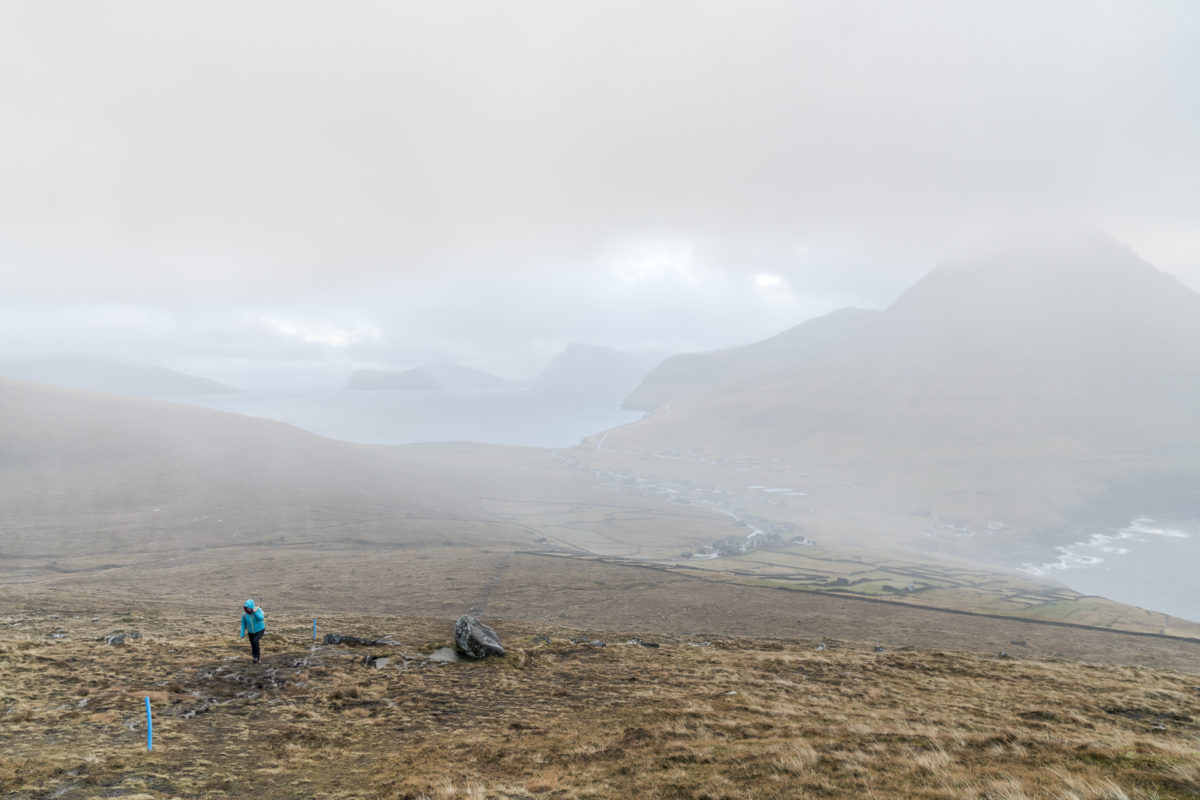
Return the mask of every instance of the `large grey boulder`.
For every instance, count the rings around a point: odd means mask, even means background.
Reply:
[[[459,651],[471,658],[479,659],[492,655],[504,656],[506,652],[496,633],[489,627],[470,615],[464,615],[457,620],[455,627],[455,642]]]

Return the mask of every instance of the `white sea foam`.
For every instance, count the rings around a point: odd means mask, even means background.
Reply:
[[[1200,562],[1200,519],[1176,515],[1161,519],[1138,518],[1121,528],[1090,535],[1085,539],[1058,548],[1047,562],[1026,564],[1021,567],[1027,573],[1054,579],[1085,595],[1097,595],[1184,619],[1200,621],[1200,585],[1194,579],[1195,565]]]
[[[1168,538],[1190,538],[1192,534],[1175,528],[1170,528],[1156,527],[1151,524],[1153,521],[1147,518],[1138,518],[1132,521],[1130,525],[1122,530],[1124,532],[1137,533],[1160,536]]]
[[[1022,564],[1020,570],[1033,575],[1046,576],[1058,571],[1095,566],[1103,562],[1103,558],[1088,551],[1097,551],[1113,554],[1122,549],[1110,547],[1109,542],[1130,538],[1123,530],[1113,534],[1094,533],[1088,540],[1075,542],[1070,545],[1054,547],[1059,556],[1053,561],[1038,564],[1029,562]]]
[[[1129,555],[1132,548],[1114,545],[1118,542],[1147,542],[1142,536],[1146,535],[1180,539],[1190,538],[1191,534],[1180,529],[1155,526],[1153,519],[1138,516],[1127,526],[1110,533],[1094,533],[1086,540],[1054,548],[1058,555],[1056,560],[1039,564],[1030,562],[1023,563],[1019,569],[1029,574],[1040,576],[1046,576],[1058,571],[1091,567],[1103,563],[1104,559],[1095,553],[1111,555]]]

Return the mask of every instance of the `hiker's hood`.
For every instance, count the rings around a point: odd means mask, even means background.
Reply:
[[[254,601],[251,599],[247,599],[243,605],[243,609],[249,608],[252,612],[256,607]]]

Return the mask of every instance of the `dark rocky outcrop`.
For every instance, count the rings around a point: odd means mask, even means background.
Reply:
[[[345,644],[361,646],[398,645],[402,643],[388,639],[369,639],[361,637],[333,633],[324,635],[323,644]]]
[[[103,639],[106,645],[112,646],[117,645],[124,644],[127,640],[138,639],[142,638],[142,634],[138,632],[127,634],[118,634],[106,635]]]
[[[593,647],[606,647],[606,642],[602,640],[590,640],[585,637],[575,637],[570,641],[574,644],[581,644]]]
[[[505,656],[505,650],[494,630],[470,615],[464,615],[457,620],[455,627],[455,643],[459,651],[471,658],[484,658],[490,655]]]

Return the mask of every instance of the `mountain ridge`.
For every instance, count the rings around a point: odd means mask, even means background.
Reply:
[[[686,395],[672,404],[670,416],[610,433],[606,446],[656,452],[679,451],[737,457],[774,457],[823,466],[840,481],[858,482],[902,497],[909,486],[909,508],[948,505],[947,514],[1020,516],[1023,510],[1036,509],[1036,519],[1061,521],[1064,510],[1086,504],[1123,484],[1134,484],[1156,474],[1200,475],[1200,423],[1193,409],[1200,394],[1200,296],[1112,241],[1090,240],[1072,247],[1025,247],[936,267],[883,312],[870,329],[814,358]]]
[[[866,309],[845,308],[801,323],[772,337],[750,344],[697,353],[681,354],[668,357],[646,376],[641,383],[625,401],[624,407],[636,410],[652,411],[681,396],[755,373],[784,367],[819,355],[858,333],[874,321],[880,312]]]

